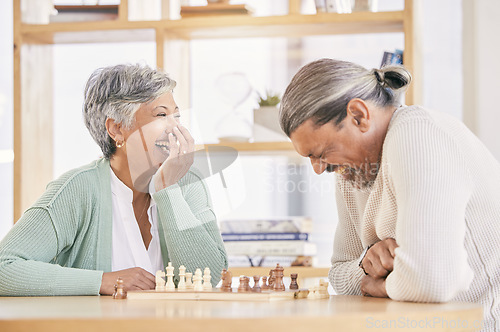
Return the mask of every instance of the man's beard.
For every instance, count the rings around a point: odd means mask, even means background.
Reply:
[[[367,161],[360,166],[351,167],[350,165],[328,165],[326,170],[329,172],[336,172],[340,178],[341,177],[355,187],[359,189],[370,189],[375,181],[377,177],[379,170],[380,166],[380,162],[374,163],[370,163]]]

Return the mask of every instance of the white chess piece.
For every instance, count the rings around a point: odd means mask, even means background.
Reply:
[[[210,281],[211,281],[210,269],[207,266],[204,271],[203,280],[203,290],[207,291],[208,290],[212,290],[212,285]]]
[[[314,300],[318,298],[317,295],[317,290],[318,286],[314,286],[311,288],[309,288],[309,292],[307,298],[309,300]]]
[[[185,278],[186,272],[185,274],[186,269],[185,266],[181,265],[179,268],[179,277],[178,290],[186,290],[187,288]]]
[[[167,291],[171,291],[175,290],[175,285],[173,280],[174,274],[174,267],[173,267],[171,262],[168,262],[168,266],[165,268],[167,272],[166,274],[167,278],[167,282],[166,283],[165,288]]]
[[[191,272],[187,272],[186,275],[186,290],[192,290],[193,288],[192,278],[192,274]]]
[[[158,270],[155,277],[156,285],[155,290],[158,291],[164,291],[165,289],[165,280],[161,277],[165,277],[165,272],[161,271],[163,270]]]
[[[322,279],[320,279],[318,288],[317,289],[317,297],[320,298],[329,298],[328,287],[328,282]]]
[[[203,291],[202,279],[202,273],[200,268],[196,269],[193,279],[194,291]]]

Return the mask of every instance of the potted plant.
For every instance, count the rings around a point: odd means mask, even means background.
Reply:
[[[259,108],[255,109],[254,110],[253,141],[256,142],[261,142],[282,141],[287,140],[287,136],[283,132],[279,124],[279,110],[278,106],[281,100],[281,95],[270,90],[267,90],[264,96],[258,93],[258,100]]]

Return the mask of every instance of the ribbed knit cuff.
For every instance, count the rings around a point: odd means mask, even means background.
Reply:
[[[175,229],[181,231],[202,226],[202,222],[195,217],[184,197],[181,188],[177,183],[157,192],[152,196],[155,201],[159,212],[165,219],[170,227],[175,225]]]

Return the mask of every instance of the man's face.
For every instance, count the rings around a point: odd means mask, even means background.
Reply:
[[[314,170],[318,175],[325,171],[330,172],[336,172],[359,188],[367,187],[371,186],[377,175],[379,167],[379,159],[382,143],[372,132],[372,130],[361,129],[357,120],[349,116],[344,119],[340,125],[335,125],[333,121],[318,127],[311,118],[298,127],[290,136],[292,142],[296,150],[300,155],[310,158]]]

